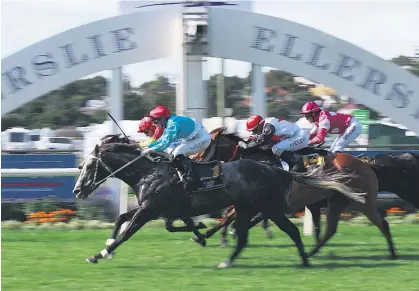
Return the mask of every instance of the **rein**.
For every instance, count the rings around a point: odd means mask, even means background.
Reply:
[[[121,171],[125,168],[132,164],[136,161],[143,157],[145,157],[151,161],[153,163],[157,163],[161,161],[163,157],[156,156],[158,157],[152,157],[148,154],[144,155],[140,155],[135,158],[129,162],[112,172],[110,168],[105,164],[101,158],[101,152],[98,157],[91,155],[89,156],[92,158],[97,160],[96,164],[94,177],[93,181],[95,181],[97,176],[98,168],[99,163],[101,163],[107,171],[108,171],[109,175],[97,182],[94,182],[91,187],[93,188],[102,183],[106,180],[111,177],[115,177],[115,174]]]
[[[239,148],[239,145],[237,144],[232,154],[232,155],[228,161],[229,162],[233,160],[236,156]]]

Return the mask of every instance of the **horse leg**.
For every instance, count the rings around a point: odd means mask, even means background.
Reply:
[[[388,222],[382,217],[376,209],[375,207],[364,205],[360,205],[357,208],[361,210],[371,222],[373,224],[378,228],[385,237],[387,241],[390,253],[390,255],[389,259],[396,259],[397,257],[389,226]]]
[[[269,230],[269,218],[267,218],[262,214],[264,213],[258,213],[256,216],[251,219],[250,225],[249,229],[253,227],[257,224],[262,221],[262,227],[264,230],[266,236],[270,239],[274,238],[273,237],[273,233]]]
[[[105,245],[108,246],[112,244],[115,240],[122,225],[123,224],[128,221],[130,221],[136,212],[136,209],[135,209],[125,213],[121,214],[116,220],[115,223],[111,236],[108,240],[107,238]],[[115,254],[115,252],[112,252],[109,257],[110,258],[112,258]]]
[[[198,232],[198,229],[206,228],[206,226],[204,223],[200,222],[196,225],[194,224],[192,219],[190,217],[182,219],[182,220],[185,224],[185,226],[181,226],[177,227],[173,226],[173,219],[165,218],[164,217],[165,223],[165,227],[167,231],[172,232]],[[184,221],[189,221],[189,224],[188,224]]]
[[[192,240],[198,243],[203,247],[207,246],[206,245],[206,241],[204,235],[199,232],[197,228],[196,229],[193,220],[189,217],[185,218],[182,218],[182,220],[185,224],[187,227],[192,229],[192,231],[195,235],[196,240],[191,238],[191,240]]]
[[[311,204],[306,206],[310,211],[312,215],[312,219],[314,227],[316,243],[319,243],[320,239],[321,227],[321,221],[320,223],[321,217],[321,211],[320,206],[319,206],[315,204]]]
[[[253,227],[259,223],[264,220],[264,216],[262,215],[258,216],[260,215],[256,215],[253,219],[252,217],[252,220],[251,220],[249,229]]]
[[[233,220],[231,220],[230,223],[227,224],[226,222],[222,228],[222,230],[220,236],[220,247],[223,248],[227,247],[228,243],[227,236],[228,227]]]
[[[107,246],[107,247],[97,254],[85,260],[89,263],[98,263],[98,260],[103,259],[108,259],[111,253],[121,244],[129,239],[134,233],[140,229],[143,225],[152,220],[157,219],[158,215],[154,209],[147,207],[138,207],[136,211],[127,228],[113,241],[111,245]]]
[[[108,239],[106,245],[110,245],[113,241],[110,240],[114,240],[115,240],[122,225],[124,223],[132,219],[132,218],[135,214],[137,210],[138,209],[135,209],[128,212],[122,214],[116,219],[115,223],[110,239]],[[109,243],[108,243],[109,241],[111,242]]]
[[[297,248],[303,264],[306,267],[310,266],[308,260],[308,256],[304,249],[304,247],[299,230],[296,225],[293,224],[283,212],[279,212],[277,208],[270,208],[269,211],[270,218],[283,232],[287,233],[289,237],[293,240]]]
[[[244,208],[236,209],[236,225],[237,241],[235,250],[227,261],[221,263],[216,267],[221,268],[226,268],[231,267],[233,262],[248,243],[248,234],[250,221],[254,212],[250,209]]]
[[[235,219],[235,211],[230,213],[224,218],[225,219],[216,226],[205,233],[205,238],[209,238],[215,234],[218,230],[222,229],[220,237],[221,241],[219,246],[223,248],[226,247],[228,242],[227,239],[227,235],[228,227]]]
[[[236,230],[236,223],[234,220],[232,224],[231,223],[231,228],[229,232],[233,237],[235,239],[237,235]]]
[[[316,254],[320,249],[336,232],[341,213],[350,203],[346,198],[340,195],[335,194],[328,198],[328,203],[327,224],[326,231],[323,238],[322,238],[310,252],[309,255],[310,257]]]
[[[209,230],[202,235],[203,234],[200,234],[203,240],[206,238],[210,238],[211,237],[217,232],[221,229],[223,229],[222,234],[221,233],[222,238],[221,247],[225,247],[227,243],[226,237],[227,229],[228,225],[229,225],[234,221],[235,217],[235,212],[233,211],[229,213],[228,213],[223,220],[214,227]],[[191,240],[201,244],[201,240],[198,235],[190,239]]]
[[[272,232],[269,228],[269,219],[264,217],[262,214],[263,219],[262,224],[262,228],[264,229],[265,235],[267,238],[272,239],[273,239],[273,234]]]

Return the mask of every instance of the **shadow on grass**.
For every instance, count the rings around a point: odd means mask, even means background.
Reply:
[[[419,247],[417,248],[408,248],[402,247],[400,251],[404,253],[413,252],[413,253],[418,252],[419,252]],[[368,249],[368,251],[373,252],[380,252],[387,251],[386,246],[383,246],[383,248],[378,248]]]
[[[282,248],[295,247],[295,244],[291,243],[287,244],[250,244],[245,248]],[[334,247],[360,247],[367,246],[365,247],[373,246],[377,246],[377,244],[372,244],[352,243],[354,244],[346,243],[328,243],[327,246]],[[205,247],[210,248],[220,248],[219,244],[209,244]],[[235,245],[235,241],[231,241],[230,243],[229,241],[228,247],[234,247]],[[312,247],[315,245],[313,244],[305,244],[306,247]]]
[[[304,267],[298,264],[293,265],[271,264],[263,264],[261,261],[261,265],[257,265],[243,264],[238,262],[233,265],[233,269],[277,269],[294,268],[298,268],[303,270],[320,269],[325,269],[348,268],[353,267],[368,268],[391,267],[399,266],[400,264],[393,262],[381,262],[370,264],[348,263],[343,264],[333,262],[321,264],[314,264],[311,262],[311,267]],[[208,266],[199,265],[195,265],[191,268],[202,269],[208,269]]]
[[[353,267],[366,268],[372,268],[393,267],[403,265],[394,261],[387,261],[372,263],[363,264],[357,263],[341,263],[335,262],[321,263],[315,262],[313,265],[313,260],[311,260],[311,267],[304,267],[298,263],[290,265],[282,264],[263,264],[263,262],[259,265],[255,265],[245,264],[238,262],[234,264],[233,269],[277,269],[294,268],[298,268],[303,270],[320,269],[326,269],[349,268]],[[139,264],[137,265],[128,265],[118,266],[115,268],[122,269],[133,269],[131,270],[149,269],[149,266],[143,266]],[[184,266],[185,269],[209,269],[213,268],[216,269],[215,265],[212,266],[208,265],[192,265],[190,266]],[[178,265],[171,267],[160,265],[162,266],[153,266],[153,269],[166,270],[180,270]],[[245,258],[241,258],[238,260],[242,260]]]
[[[382,255],[365,255],[343,256],[332,254],[334,255],[327,255],[326,253],[322,255],[315,256],[310,259],[315,260],[341,260],[345,261],[358,260],[362,260],[383,261],[393,262],[402,261],[415,261],[419,260],[419,254],[408,254],[398,255],[397,259],[393,260],[389,259],[389,255],[387,251],[382,249],[383,253]]]
[[[137,265],[124,265],[118,266],[115,268],[121,269],[125,269],[130,270],[128,269],[137,270],[145,269],[150,270],[150,266],[146,266],[139,264]],[[166,270],[171,270],[171,271],[175,270],[179,270],[179,266],[178,265],[170,267],[161,265],[162,266],[153,266],[153,269]]]

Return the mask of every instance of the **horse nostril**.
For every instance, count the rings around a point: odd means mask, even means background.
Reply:
[[[81,190],[79,189],[75,189],[74,188],[73,193],[76,195],[80,194]]]

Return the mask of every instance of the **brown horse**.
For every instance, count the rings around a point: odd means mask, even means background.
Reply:
[[[324,237],[319,241],[310,253],[310,256],[316,254],[319,250],[336,232],[341,212],[350,204],[356,209],[365,214],[370,221],[383,233],[387,241],[390,253],[390,258],[396,258],[396,254],[389,228],[387,221],[378,214],[376,203],[377,201],[378,183],[377,178],[374,172],[370,166],[359,159],[349,154],[344,153],[328,154],[323,156],[324,162],[321,169],[326,173],[331,173],[337,171],[341,172],[345,178],[341,178],[343,183],[359,192],[365,193],[364,200],[351,200],[337,192],[332,190],[326,190],[293,182],[290,191],[288,201],[292,208],[302,207],[319,201],[326,198],[328,203],[327,227]],[[254,159],[260,161],[274,161],[276,158],[271,151],[260,149],[253,149],[249,150],[240,148],[236,145],[243,139],[234,134],[224,134],[223,130],[219,129],[212,132],[213,139],[209,147],[202,153],[194,157],[206,161],[215,159],[224,161],[233,160],[244,158]],[[220,228],[234,220],[234,211],[230,208],[229,215],[217,226],[206,233],[204,237],[208,238]],[[319,151],[319,154],[325,155],[325,151]],[[260,221],[255,220],[253,225]]]

